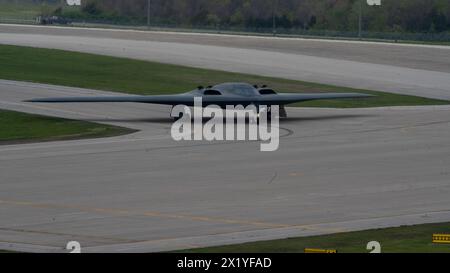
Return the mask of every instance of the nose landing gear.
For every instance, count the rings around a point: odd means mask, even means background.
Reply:
[[[282,118],[287,118],[287,112],[284,105],[280,105],[279,108],[279,117]],[[271,118],[272,110],[272,106],[267,106],[269,107],[265,108],[267,112],[267,116],[269,120]],[[261,110],[258,106],[258,118]]]

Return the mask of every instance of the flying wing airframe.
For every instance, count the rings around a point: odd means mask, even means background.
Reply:
[[[69,97],[48,98],[32,99],[27,102],[42,103],[82,103],[121,102],[143,103],[169,105],[173,106],[178,105],[194,106],[194,100],[197,96],[202,98],[202,106],[217,105],[223,109],[228,105],[236,106],[241,104],[245,107],[249,105],[253,105],[257,106],[262,105],[269,106],[276,105],[280,106],[280,117],[288,117],[284,106],[289,104],[314,100],[346,99],[351,98],[364,98],[373,97],[373,95],[358,93],[278,93],[265,85],[259,86],[246,83],[222,83],[212,86],[204,87],[200,86],[196,89],[186,93],[171,95],[151,95],[143,96],[137,95],[115,96]]]

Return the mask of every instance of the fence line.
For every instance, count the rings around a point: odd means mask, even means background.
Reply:
[[[184,32],[191,32],[223,34],[256,35],[254,36],[273,36],[273,28],[245,28],[229,27],[191,26],[193,27],[162,24],[152,24],[149,29],[154,30]],[[362,33],[362,40],[384,41],[399,42],[404,41],[433,42],[450,43],[450,32],[434,33],[376,32],[371,32],[367,31]],[[283,37],[325,38],[332,39],[343,39],[358,40],[358,31],[340,31],[318,30],[309,30],[294,28],[290,29],[276,28],[276,36]],[[70,25],[81,27],[98,27],[111,28],[126,29],[149,30],[148,26],[144,24],[134,23],[127,24],[122,22],[95,20],[81,20],[77,19],[71,21]],[[27,18],[0,18],[0,23],[21,24],[38,24],[35,19]]]

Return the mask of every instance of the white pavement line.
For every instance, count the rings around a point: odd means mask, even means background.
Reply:
[[[8,251],[13,252],[36,253],[59,253],[66,252],[63,247],[56,247],[40,245],[27,244],[14,242],[0,242],[0,250]]]

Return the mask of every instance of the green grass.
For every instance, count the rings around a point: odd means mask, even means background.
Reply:
[[[34,20],[37,16],[42,15],[51,15],[56,9],[61,8],[62,12],[69,12],[81,10],[79,7],[73,6],[62,5],[59,3],[23,3],[13,3],[2,0],[0,0],[0,19],[23,19]]]
[[[371,241],[377,241],[381,243],[383,253],[450,253],[450,244],[432,244],[432,234],[437,233],[450,234],[450,223],[440,223],[438,224],[429,224],[372,230],[355,232],[342,233],[320,236],[292,238],[281,240],[266,241],[226,246],[197,249],[178,251],[180,253],[303,253],[305,248],[335,249],[340,253],[366,253],[370,252],[366,248],[367,243]]]
[[[0,0],[0,18],[23,19],[33,19],[39,15],[42,10],[42,9],[46,7],[44,5],[30,4],[20,3],[22,4],[9,3],[1,2]]]
[[[267,77],[202,69],[144,61],[56,50],[0,45],[0,78],[5,79],[61,85],[147,95],[160,94],[173,94],[191,90],[200,85],[206,86],[229,81],[235,82],[239,81],[260,84],[266,84],[278,91],[285,92],[362,92],[377,95],[377,97],[369,99],[355,99],[307,102],[294,105],[309,107],[336,107],[340,108],[421,105],[430,105],[449,104],[449,101],[443,101],[412,96],[398,95],[389,93],[355,89],[298,81]]]
[[[134,132],[134,130],[113,126],[94,123],[42,116],[34,115],[11,111],[0,110],[0,144],[7,144],[44,141],[64,140],[114,136],[121,135]]]

